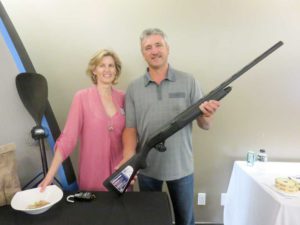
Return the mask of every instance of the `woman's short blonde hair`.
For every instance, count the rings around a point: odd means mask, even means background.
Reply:
[[[115,84],[117,83],[117,79],[118,79],[121,73],[121,71],[122,65],[120,60],[116,53],[111,50],[104,49],[99,51],[89,60],[88,66],[86,70],[87,75],[90,76],[91,79],[94,84],[97,84],[97,78],[94,74],[93,72],[94,70],[99,64],[103,59],[103,58],[107,56],[111,56],[113,59],[115,64],[116,70],[116,76],[112,83]]]

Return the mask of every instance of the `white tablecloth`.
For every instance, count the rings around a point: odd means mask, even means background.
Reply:
[[[224,225],[300,225],[300,191],[292,194],[286,194],[277,190],[274,185],[276,177],[300,176],[300,163],[274,162],[256,162],[253,167],[249,166],[243,161],[235,161],[226,197],[224,208]]]

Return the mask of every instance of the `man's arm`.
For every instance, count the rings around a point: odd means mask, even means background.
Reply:
[[[115,168],[115,170],[119,169],[120,167],[121,166],[126,162],[136,153],[137,141],[137,132],[136,128],[125,128],[122,135],[123,149],[123,158]],[[132,181],[131,181],[130,185],[133,185],[134,183],[137,178],[136,175]]]
[[[123,139],[123,158],[127,158],[128,159],[132,157],[136,152],[137,142],[137,132],[136,128],[125,128],[123,132],[122,141]]]
[[[199,108],[203,113],[203,115],[199,116],[197,119],[197,123],[199,127],[205,130],[209,130],[213,117],[213,115],[219,107],[220,106],[220,102],[219,101],[211,100],[210,101],[206,101],[199,106]]]
[[[127,161],[136,153],[137,141],[137,132],[136,128],[125,128],[122,135],[123,147],[123,158],[120,162],[115,169],[117,169]]]

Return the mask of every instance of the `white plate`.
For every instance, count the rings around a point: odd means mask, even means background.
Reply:
[[[62,190],[55,185],[49,185],[51,186],[47,186],[44,192],[40,192],[40,188],[29,189],[27,190],[17,192],[14,196],[11,202],[11,205],[13,209],[17,210],[22,211],[29,214],[40,214],[46,211],[51,208],[51,207],[62,199],[63,195],[63,194]],[[33,204],[37,202],[42,200],[46,201],[50,203],[46,205],[35,209],[28,209],[28,206]]]

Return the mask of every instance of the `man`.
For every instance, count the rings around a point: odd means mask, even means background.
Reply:
[[[148,65],[147,71],[144,76],[136,80],[129,85],[126,95],[126,127],[123,134],[124,150],[124,157],[123,162],[132,157],[135,153],[137,141],[143,145],[150,136],[170,120],[183,111],[202,97],[201,91],[196,81],[192,76],[174,69],[168,64],[169,47],[166,41],[165,34],[159,29],[146,29],[142,34],[140,38],[141,44],[141,50],[144,58]],[[162,152],[155,150],[150,151],[147,160],[148,167],[140,172],[138,176],[139,186],[141,191],[162,191],[163,181],[166,181],[172,202],[175,218],[176,225],[194,225],[193,204],[193,188],[194,184],[193,173],[193,159],[191,134],[192,128],[192,123],[186,126],[170,137],[165,141],[166,151]],[[219,106],[219,102],[211,100],[200,105],[200,109],[204,114],[197,118],[198,126],[206,130],[210,127],[212,116]]]

